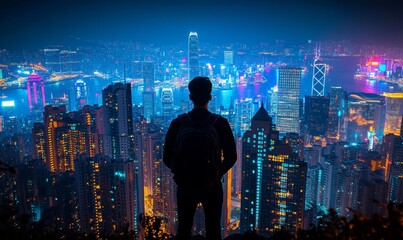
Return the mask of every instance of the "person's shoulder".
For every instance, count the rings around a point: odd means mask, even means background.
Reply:
[[[213,114],[216,115],[216,119],[217,117],[216,122],[219,123],[224,124],[228,124],[228,122],[227,118],[223,117],[224,116],[217,114]]]

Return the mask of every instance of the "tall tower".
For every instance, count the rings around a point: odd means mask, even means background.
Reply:
[[[396,202],[394,203],[399,203],[403,201],[403,131],[401,131],[400,136],[394,136],[393,148],[393,152],[387,154],[391,156],[391,162],[389,180],[389,201]],[[403,117],[401,117],[401,121],[403,121]],[[403,129],[403,122],[401,126]]]
[[[324,96],[325,94],[325,90],[326,70],[326,64],[321,61],[320,58],[320,44],[319,47],[317,46],[315,50],[315,54],[313,68],[312,86],[311,95],[316,96]]]
[[[177,219],[175,199],[176,195],[174,194],[176,193],[175,184],[172,178],[172,174],[170,170],[163,164],[162,159],[162,153],[165,135],[161,133],[150,133],[147,138],[148,149],[149,149],[147,158],[150,159],[152,170],[151,180],[152,184],[152,188],[151,190],[153,198],[153,205],[152,207],[154,216],[158,216],[169,220],[164,222],[166,231],[172,233],[176,231],[177,223],[175,219]]]
[[[56,172],[61,171],[60,167],[59,158],[57,153],[56,134],[56,130],[61,124],[63,116],[66,112],[66,106],[64,105],[59,107],[49,106],[45,106],[43,115],[45,132],[46,145],[46,163],[52,173]]]
[[[386,116],[384,128],[384,135],[391,133],[398,136],[400,134],[401,128],[400,130],[402,118],[401,117],[403,114],[403,94],[402,92],[394,93],[386,92],[382,95],[386,97]]]
[[[43,123],[36,122],[35,124],[34,122],[34,126],[32,129],[32,135],[34,148],[33,151],[33,157],[36,159],[41,159],[42,163],[46,161],[46,140],[45,131]]]
[[[345,90],[340,87],[331,87],[329,93],[329,121],[327,137],[335,142],[340,141],[346,141],[346,127],[348,120],[348,94]]]
[[[27,90],[29,109],[31,113],[35,114],[37,119],[35,120],[39,120],[39,116],[41,115],[46,104],[45,97],[44,83],[44,79],[37,74],[35,73],[31,75],[30,75],[27,80]]]
[[[162,112],[164,119],[166,123],[170,123],[174,116],[174,96],[173,91],[171,87],[167,87],[162,89],[161,99],[162,103]]]
[[[261,229],[265,228],[261,224],[262,215],[261,214],[264,208],[267,208],[266,199],[263,199],[263,185],[265,176],[263,176],[263,166],[267,160],[269,154],[278,140],[278,132],[276,131],[271,118],[262,106],[253,117],[250,129],[244,133],[242,140],[242,176],[241,199],[241,213],[240,226],[241,232],[258,228]]]
[[[147,62],[143,62],[143,75],[144,87],[144,91],[153,91],[154,89],[154,83],[155,73],[154,66],[154,62],[150,61],[145,61]]]
[[[260,210],[261,218],[260,222],[261,226],[259,227],[264,235],[271,235],[279,230],[286,230],[294,233],[303,226],[303,220],[305,201],[306,177],[307,163],[301,160],[296,152],[294,154],[292,148],[289,144],[281,143],[276,146],[272,152],[268,154],[268,160],[263,162],[262,170],[263,168],[262,197],[262,206],[265,206]]]
[[[78,192],[78,217],[80,221],[80,230],[85,233],[89,233],[92,231],[98,238],[101,231],[106,231],[104,227],[108,221],[102,221],[106,218],[105,214],[108,202],[107,194],[108,192],[106,186],[107,179],[103,179],[102,172],[105,172],[106,161],[101,155],[91,158],[81,155],[77,159],[74,163],[75,167],[75,177],[77,182]]]
[[[102,92],[103,97],[104,119],[105,128],[104,137],[104,154],[114,159],[128,160],[130,157],[131,147],[131,143],[130,139],[133,134],[132,105],[131,88],[131,84],[115,83],[104,88]]]
[[[199,76],[199,49],[199,41],[197,32],[190,32],[188,40],[188,81],[191,81],[194,77]]]
[[[307,128],[307,132],[312,136],[325,136],[327,132],[329,116],[329,98],[324,96],[305,96],[305,112],[304,121]]]
[[[281,133],[293,132],[298,133],[300,132],[299,123],[300,118],[299,113],[299,101],[302,69],[298,67],[280,67],[277,72],[278,91],[277,98],[278,96],[277,119],[277,130]]]
[[[80,79],[76,81],[75,86],[76,104],[76,110],[82,109],[81,108],[85,105],[86,105],[88,100],[87,97],[88,93],[86,83],[82,80]]]

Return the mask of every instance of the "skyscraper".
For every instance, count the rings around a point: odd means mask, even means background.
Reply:
[[[199,76],[199,41],[197,32],[190,32],[188,40],[188,81],[192,80],[194,77]]]
[[[364,93],[358,92],[360,93],[351,93],[349,96],[349,120],[347,128],[347,140],[350,142],[361,142],[368,141],[369,145],[373,146],[374,144],[375,137],[382,138],[383,134],[385,118],[385,97],[376,94]]]
[[[333,141],[342,141],[346,140],[346,134],[347,136],[346,130],[348,118],[348,95],[346,91],[340,87],[331,87],[329,94],[329,121],[327,137]]]
[[[56,140],[56,128],[60,126],[63,116],[66,112],[66,106],[64,105],[59,107],[49,106],[49,105],[45,107],[43,114],[45,133],[46,145],[46,163],[52,173],[59,172],[57,171],[62,171],[61,166],[58,159],[57,152],[57,148],[55,138]]]
[[[277,231],[282,230],[286,230],[294,233],[303,226],[303,221],[305,201],[307,163],[299,159],[298,153],[293,153],[291,146],[280,142],[268,156],[268,161],[264,161],[262,168],[264,173],[264,180],[262,186],[262,203],[261,216],[260,228],[263,234],[271,235]]]
[[[300,119],[299,112],[299,101],[300,89],[302,73],[302,69],[297,67],[280,67],[277,71],[278,96],[277,119],[277,130],[282,134],[290,132],[300,133],[299,123]]]
[[[403,131],[401,131],[400,136],[396,136],[394,137],[392,153],[388,153],[391,157],[392,163],[391,161],[389,180],[389,200],[396,203],[400,203],[403,202]],[[401,117],[401,121],[403,121],[403,117]],[[403,122],[400,126],[403,127]]]
[[[321,61],[320,60],[320,45],[319,47],[317,46],[316,48],[314,60],[313,69],[312,86],[311,95],[316,96],[323,96],[325,95],[325,91],[326,71],[326,64]]]
[[[327,132],[329,116],[329,98],[322,96],[306,96],[305,99],[304,124],[306,125],[308,134],[312,136],[325,136]]]
[[[128,160],[131,156],[132,147],[131,138],[133,135],[132,103],[131,90],[131,84],[115,83],[104,88],[102,92],[103,96],[104,120],[105,133],[104,134],[104,154],[114,159]]]
[[[76,110],[77,110],[81,109],[84,105],[88,104],[88,100],[87,97],[88,93],[86,83],[82,80],[80,79],[76,81],[75,86],[76,104]]]
[[[263,166],[278,139],[278,132],[276,131],[271,118],[262,106],[253,117],[250,129],[244,133],[242,140],[242,162],[241,213],[240,228],[241,232],[257,228],[262,229],[266,226],[261,225],[262,217],[267,217],[261,215],[267,207],[266,199],[262,199],[263,191],[266,191],[263,185],[265,176],[263,176],[264,171]]]
[[[80,231],[86,233],[95,233],[96,237],[99,237],[101,232],[105,232],[105,223],[109,221],[104,221],[105,218],[111,216],[105,216],[108,208],[107,204],[109,200],[107,196],[109,192],[106,188],[105,184],[107,179],[103,179],[102,172],[105,168],[106,161],[99,155],[93,158],[88,158],[84,156],[80,156],[75,162],[75,176],[78,188],[78,217],[80,221]]]
[[[144,87],[144,91],[153,91],[154,89],[154,81],[155,75],[154,62],[150,61],[146,61],[144,62],[143,63],[143,75]]]
[[[386,97],[386,116],[384,128],[384,133],[385,135],[389,133],[395,134],[395,135],[399,136],[400,132],[401,122],[402,121],[401,117],[403,114],[403,92],[395,93],[386,92],[382,95]]]
[[[161,97],[162,105],[162,114],[166,123],[169,124],[172,120],[174,116],[174,98],[173,91],[171,87],[162,89]]]
[[[151,122],[151,118],[154,116],[155,112],[155,92],[153,91],[144,91],[142,94],[143,105],[143,109],[144,117],[148,122]]]
[[[44,83],[44,79],[37,74],[35,73],[31,75],[30,75],[27,80],[27,88],[28,102],[30,111],[34,114],[35,120],[40,120],[39,117],[41,115],[46,104],[45,96]]]

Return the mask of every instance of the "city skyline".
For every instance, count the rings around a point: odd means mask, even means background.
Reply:
[[[179,0],[166,2],[161,0],[147,1],[132,1],[122,0],[117,2],[88,0],[84,1],[66,0],[54,1],[44,0],[36,1],[19,0],[5,2],[0,10],[0,27],[4,33],[0,43],[0,48],[19,49],[41,47],[45,44],[68,44],[78,39],[95,40],[124,40],[158,44],[183,41],[186,32],[195,31],[200,33],[204,42],[226,43],[231,42],[237,42],[256,43],[276,39],[282,39],[294,41],[342,39],[368,43],[381,44],[402,47],[403,33],[394,25],[403,21],[403,17],[398,10],[399,2],[395,0],[380,1],[376,0],[366,1],[302,1],[288,0],[280,2],[264,1],[222,1],[189,1]]]
[[[245,44],[221,45],[210,45],[202,38],[189,39],[189,44],[155,46],[148,44],[107,41],[75,48],[71,45],[56,46],[21,52],[10,50],[0,50],[0,163],[16,169],[17,174],[0,172],[0,204],[30,218],[29,229],[43,222],[64,237],[70,232],[103,238],[124,232],[140,239],[150,233],[149,227],[159,225],[159,231],[154,232],[164,240],[176,234],[177,216],[175,201],[175,185],[171,173],[162,160],[165,138],[170,121],[177,115],[191,110],[193,105],[189,97],[188,81],[196,74],[210,77],[212,84],[212,97],[207,109],[226,118],[236,140],[238,161],[232,170],[223,178],[224,192],[222,219],[222,236],[253,230],[265,237],[275,236],[278,230],[284,230],[298,238],[300,232],[320,225],[326,214],[333,215],[332,209],[341,217],[350,220],[354,217],[351,209],[367,216],[387,216],[386,208],[378,208],[371,198],[382,204],[403,202],[402,140],[403,136],[403,49],[352,44],[347,41],[321,42],[320,54],[323,65],[320,71],[326,78],[315,75],[315,65],[318,53],[317,41],[294,45],[281,41],[251,46]],[[194,223],[193,234],[206,234],[200,207]],[[317,96],[313,90],[315,77],[323,80],[323,88]],[[189,31],[189,36],[198,36],[198,32]]]

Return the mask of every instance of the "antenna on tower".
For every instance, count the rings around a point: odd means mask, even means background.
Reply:
[[[316,44],[315,53],[314,62],[320,59],[320,52],[321,46],[321,42],[317,42]]]

